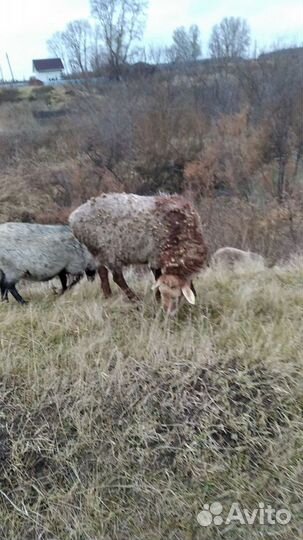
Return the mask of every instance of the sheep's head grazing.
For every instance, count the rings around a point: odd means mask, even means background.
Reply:
[[[86,268],[85,271],[87,278],[90,281],[94,281],[96,274],[97,270],[96,269],[96,265],[91,263],[89,263]]]
[[[85,270],[86,275],[88,280],[90,281],[94,281],[97,271],[97,265],[95,260],[93,256],[89,253],[87,259],[87,264]]]
[[[191,284],[190,281],[175,275],[170,275],[168,274],[160,276],[156,283],[152,288],[155,289],[159,289],[161,296],[161,300],[163,308],[166,313],[171,316],[175,315],[181,303],[184,298],[191,304],[195,304],[195,295],[191,288]]]
[[[85,271],[88,281],[94,281],[96,274],[96,270],[94,269],[90,269],[92,268],[87,267]]]

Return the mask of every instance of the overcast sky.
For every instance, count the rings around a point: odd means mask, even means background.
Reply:
[[[283,40],[285,44],[292,42],[303,42],[303,0],[213,0],[209,1],[197,0],[149,0],[149,6],[145,37],[145,42],[164,45],[168,45],[171,41],[172,32],[176,26],[197,24],[201,32],[204,50],[203,54],[207,57],[207,44],[212,26],[226,16],[239,16],[247,19],[251,29],[252,39],[256,40],[259,48],[267,47],[276,40]],[[68,22],[76,19],[89,17],[89,0],[0,0],[0,64],[5,78],[9,78],[9,73],[5,53],[9,54],[15,78],[29,77],[32,73],[32,58],[44,58],[50,56],[46,44],[47,39],[55,32],[63,29]]]

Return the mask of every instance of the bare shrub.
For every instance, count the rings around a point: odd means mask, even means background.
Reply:
[[[194,192],[197,196],[208,194],[216,190],[221,190],[247,197],[256,189],[255,176],[262,167],[264,148],[262,144],[264,136],[262,128],[256,129],[249,124],[249,113],[247,109],[242,112],[233,116],[223,116],[214,123],[207,137],[204,142],[203,149],[197,159],[186,164],[185,171],[186,188]]]
[[[205,197],[199,200],[199,206],[204,228],[206,240],[211,249],[212,253],[219,248],[226,246],[231,246],[241,249],[253,251],[264,255],[270,265],[278,261],[288,259],[292,253],[303,250],[303,224],[302,201],[288,203],[282,206],[275,199],[262,206],[234,197]]]
[[[0,186],[0,220],[29,221],[41,221],[45,223],[65,222],[65,218],[72,209],[88,199],[91,195],[97,195],[102,192],[122,191],[123,188],[115,176],[104,168],[95,168],[87,157],[79,162],[71,160],[67,160],[58,164],[46,164],[25,162],[16,169],[12,168],[7,171],[6,175],[2,176]]]

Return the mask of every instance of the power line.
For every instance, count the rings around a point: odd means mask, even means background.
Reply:
[[[6,56],[9,68],[11,74],[12,82],[14,82],[14,77],[12,69],[9,58],[8,54],[6,51]]]

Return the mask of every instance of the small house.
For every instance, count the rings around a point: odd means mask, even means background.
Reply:
[[[45,84],[50,84],[57,81],[61,79],[63,74],[64,68],[61,58],[49,58],[47,59],[37,59],[33,60],[33,71],[35,78],[41,81]]]

